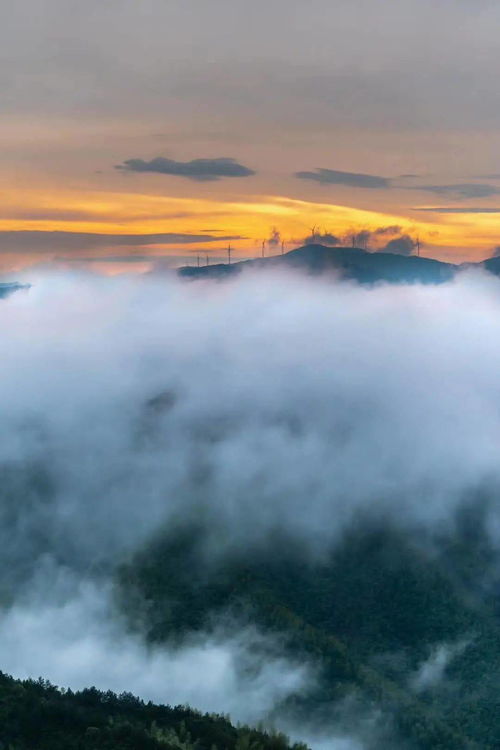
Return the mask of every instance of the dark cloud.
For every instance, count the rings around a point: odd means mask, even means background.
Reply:
[[[392,225],[388,226],[379,227],[374,230],[373,234],[377,236],[382,236],[393,235],[401,233],[402,229],[399,225]]]
[[[60,257],[54,259],[57,261],[67,262],[69,260],[73,262],[88,263],[100,262],[111,263],[139,263],[163,261],[172,261],[172,255],[152,255],[132,253],[128,255],[110,255],[88,256],[80,256],[68,258]]]
[[[281,234],[279,230],[275,227],[273,227],[270,232],[270,236],[267,240],[267,244],[271,246],[275,247],[281,244],[282,240]]]
[[[500,214],[500,207],[442,207],[439,206],[435,207],[414,207],[410,210],[416,211],[429,212],[448,214],[490,214]]]
[[[388,241],[384,247],[378,250],[378,252],[384,252],[408,256],[412,254],[417,244],[415,240],[408,234],[403,234]]]
[[[466,199],[469,198],[482,198],[500,194],[500,189],[494,186],[476,183],[464,183],[452,185],[427,185],[407,189],[429,192],[440,195]]]
[[[317,243],[328,246],[334,246],[343,245],[341,237],[326,231],[322,232],[319,230],[305,237],[303,241],[304,244]]]
[[[368,250],[372,242],[378,244],[381,238],[393,237],[402,233],[402,228],[398,225],[388,225],[379,227],[373,230],[363,229],[354,229],[342,235],[336,235],[327,231],[321,232],[321,230],[315,231],[302,240],[306,245],[313,242],[329,246],[348,246],[357,247]]]
[[[224,177],[246,177],[256,174],[253,170],[238,163],[232,158],[225,157],[213,158],[200,158],[185,162],[176,161],[162,157],[157,157],[149,161],[136,158],[125,160],[123,164],[114,167],[123,171],[144,173],[148,172],[160,174],[180,176],[197,181],[214,181]]]
[[[295,173],[295,178],[311,180],[324,184],[332,184],[373,189],[386,189],[390,187],[391,183],[390,179],[378,176],[359,173],[354,173],[328,169],[324,168],[316,168],[315,171],[300,171]]]
[[[0,231],[0,252],[49,252],[53,250],[77,251],[94,248],[118,246],[146,246],[156,244],[185,244],[205,242],[218,242],[222,240],[236,240],[242,238],[238,236],[217,236],[209,234],[169,233],[139,234],[107,234],[57,231]]]

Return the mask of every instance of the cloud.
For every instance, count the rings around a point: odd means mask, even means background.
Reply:
[[[402,229],[400,225],[391,225],[379,227],[372,232],[376,236],[381,236],[392,235],[396,234],[401,233]]]
[[[126,160],[115,168],[119,170],[142,173],[147,172],[168,175],[182,176],[197,181],[214,181],[226,177],[247,177],[256,174],[253,170],[238,163],[232,158],[223,157],[215,158],[201,158],[186,162],[182,162],[162,157],[157,157],[149,161],[135,158]]]
[[[427,185],[409,188],[406,189],[428,192],[440,195],[463,199],[474,198],[481,198],[488,197],[500,194],[500,189],[490,185],[475,183],[462,183],[464,184],[438,185]]]
[[[500,213],[500,207],[444,207],[439,206],[435,207],[413,207],[412,210],[415,211],[430,212],[446,214],[495,214]]]
[[[312,180],[320,183],[320,184],[339,185],[354,187],[373,189],[388,189],[391,185],[391,180],[383,177],[358,173],[345,172],[323,168],[316,168],[315,171],[300,171],[295,173],[295,176],[300,179]]]
[[[314,234],[307,235],[301,242],[305,244],[316,243],[322,244],[328,246],[337,246],[342,244],[342,238],[328,231],[314,230]]]
[[[500,366],[500,280],[479,271],[459,274],[441,287],[377,285],[373,288],[286,273],[245,273],[225,285],[208,282],[190,284],[171,278],[109,279],[80,274],[35,274],[30,294],[10,296],[0,304],[2,342],[0,448],[0,658],[2,668],[19,675],[43,676],[72,687],[91,683],[166,701],[187,701],[246,720],[265,717],[269,708],[309,684],[310,666],[284,660],[278,645],[245,628],[223,623],[174,647],[146,647],[140,633],[130,634],[113,607],[112,582],[116,567],[128,560],[161,531],[191,518],[210,518],[203,549],[209,563],[232,549],[254,551],[278,529],[303,543],[305,559],[321,557],[352,523],[370,514],[416,533],[419,541],[451,527],[457,511],[477,490],[492,490],[488,515],[490,539],[500,546],[498,373]]]
[[[410,686],[416,692],[420,692],[440,686],[445,678],[445,673],[447,668],[454,659],[462,654],[472,642],[469,638],[455,643],[441,643],[431,649],[428,657],[425,661],[421,663],[416,672],[410,680]]]
[[[380,238],[397,235],[401,233],[401,227],[397,225],[382,226],[373,230],[363,229],[354,229],[342,235],[337,235],[326,231],[314,230],[314,236],[311,234],[304,238],[304,244],[317,243],[329,246],[346,246],[359,247],[366,250],[370,249],[374,243],[379,250]]]
[[[276,227],[272,227],[270,234],[266,241],[269,246],[275,247],[281,244],[282,240],[280,231]]]
[[[379,252],[395,253],[396,254],[408,256],[412,254],[417,245],[416,241],[408,234],[403,234],[388,241],[386,245],[379,249]]]
[[[498,346],[498,279],[473,274],[437,288],[422,287],[365,289],[287,275],[244,275],[222,289],[213,283],[187,284],[168,278],[115,280],[38,274],[28,295],[13,295],[1,303],[4,361],[0,381],[5,406],[0,431],[0,465],[10,467],[1,487],[9,530],[0,522],[0,563],[12,571],[26,546],[34,565],[47,544],[57,559],[80,559],[84,565],[121,559],[182,508],[187,515],[201,503],[223,527],[229,523],[228,539],[252,544],[277,525],[306,538],[315,549],[331,541],[361,508],[372,507],[375,496],[402,522],[447,519],[467,491],[488,478],[500,481],[496,451],[500,430],[496,401],[496,374],[500,361]],[[139,439],[149,399],[166,391],[173,393],[172,408],[157,414],[154,433],[146,441]],[[48,487],[58,487],[41,505],[35,502],[38,489],[30,484],[32,466],[45,466]],[[7,511],[16,492],[22,499]],[[426,505],[418,501],[425,487]],[[467,393],[466,404],[456,393]],[[481,381],[480,393],[472,384]]]
[[[146,263],[163,261],[172,262],[172,255],[150,255],[133,253],[128,255],[111,255],[85,256],[81,257],[77,256],[66,258],[62,257],[53,259],[56,261],[67,262],[68,260],[73,262],[86,263],[104,262],[109,263]]]
[[[215,242],[242,239],[237,235],[224,235],[177,233],[125,234],[111,234],[57,231],[41,231],[22,230],[18,231],[0,231],[0,252],[30,252],[71,251],[118,246],[133,246],[137,247],[160,244],[186,244],[206,242]]]
[[[267,718],[273,709],[292,694],[306,690],[313,678],[311,667],[284,658],[277,643],[252,628],[225,626],[191,636],[175,646],[148,646],[140,635],[128,632],[122,617],[113,604],[113,590],[108,586],[67,577],[60,574],[54,581],[40,580],[46,589],[47,597],[42,602],[34,593],[3,613],[0,623],[0,658],[3,670],[24,679],[43,677],[58,685],[81,689],[91,686],[120,693],[129,692],[158,703],[174,705],[190,705],[202,711],[228,713],[235,721],[255,724]],[[252,669],[245,668],[251,662]]]

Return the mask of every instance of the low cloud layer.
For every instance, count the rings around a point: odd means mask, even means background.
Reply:
[[[157,157],[149,161],[136,158],[125,160],[123,164],[117,165],[116,169],[129,172],[150,173],[179,176],[198,181],[214,181],[226,177],[248,177],[256,173],[247,167],[238,163],[235,159],[226,157],[212,158],[200,158],[185,162],[177,161],[162,157]]]
[[[411,688],[417,693],[436,688],[442,687],[446,670],[453,660],[464,652],[470,644],[471,640],[462,640],[455,643],[446,643],[438,644],[431,649],[428,658],[420,664],[410,683]]]
[[[484,198],[494,196],[500,194],[500,189],[491,185],[475,183],[464,183],[460,184],[436,185],[424,185],[408,189],[432,193],[437,195],[448,196],[452,198],[468,199],[477,198]]]
[[[207,508],[218,523],[231,529],[228,538],[252,544],[282,524],[317,548],[334,538],[357,511],[368,508],[393,513],[400,522],[432,524],[447,521],[464,496],[486,482],[500,482],[497,460],[500,426],[496,411],[500,281],[472,271],[441,287],[379,287],[373,290],[286,275],[244,275],[236,282],[222,286],[213,282],[188,284],[166,277],[112,280],[85,275],[39,276],[30,291],[1,301],[4,361],[0,380],[4,401],[0,461],[4,471],[3,493],[19,492],[24,501],[4,510],[10,526],[0,554],[11,566],[30,544],[30,560],[48,552],[66,562],[107,561],[125,556],[172,515]],[[147,403],[163,393],[169,396],[152,410]],[[32,478],[43,470],[44,483]],[[252,523],[239,524],[242,516],[252,518]],[[49,495],[40,501],[41,486]]]
[[[168,647],[148,646],[138,634],[129,633],[112,603],[112,593],[107,587],[68,578],[59,573],[47,588],[47,580],[38,581],[46,586],[43,596],[37,599],[34,592],[7,611],[0,620],[0,658],[2,670],[22,678],[42,676],[55,684],[80,689],[91,686],[120,693],[129,692],[155,702],[173,705],[189,705],[208,712],[227,712],[237,721],[254,724],[266,718],[272,710],[291,694],[304,690],[313,678],[312,671],[307,665],[294,663],[279,656],[278,645],[251,628],[221,627],[186,639],[182,644]]]
[[[3,416],[0,425],[0,601],[0,668],[20,676],[41,674],[63,685],[127,689],[158,700],[185,701],[253,722],[315,676],[312,665],[291,663],[257,633],[219,626],[174,648],[148,650],[139,636],[130,634],[114,610],[110,593],[113,573],[160,530],[192,518],[210,518],[204,552],[214,556],[236,548],[254,551],[278,529],[302,542],[306,555],[319,558],[355,519],[371,515],[412,531],[419,539],[452,527],[457,509],[479,490],[490,489],[489,534],[500,547],[499,468],[500,280],[479,271],[459,273],[452,282],[439,286],[378,286],[373,288],[279,273],[245,273],[229,283],[185,283],[171,277],[105,279],[87,274],[37,274],[30,291],[0,301],[3,365],[0,374]]]

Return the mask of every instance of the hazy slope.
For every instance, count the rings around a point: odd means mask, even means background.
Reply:
[[[314,661],[321,675],[319,682],[294,703],[295,718],[321,723],[325,705],[336,706],[357,694],[360,708],[375,705],[393,723],[395,733],[422,748],[496,747],[500,736],[500,703],[496,688],[500,667],[500,622],[495,611],[495,587],[478,595],[478,576],[471,567],[486,563],[488,546],[480,516],[468,513],[454,533],[440,540],[439,555],[419,545],[410,536],[389,526],[358,524],[327,557],[313,563],[301,547],[279,532],[253,553],[233,555],[207,568],[200,545],[208,532],[199,526],[177,530],[174,536],[161,538],[122,572],[123,597],[130,615],[135,601],[136,623],[148,621],[149,638],[156,642],[205,628],[208,621],[229,615],[243,623],[251,622],[281,638],[290,654]],[[379,739],[365,746],[377,748]]]

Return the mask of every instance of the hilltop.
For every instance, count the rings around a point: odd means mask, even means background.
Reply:
[[[31,285],[27,284],[23,284],[16,282],[0,282],[0,299],[4,298],[8,296],[13,293],[22,289],[29,289]]]
[[[181,277],[191,279],[207,278],[220,279],[237,274],[248,268],[256,269],[285,268],[299,269],[313,275],[333,273],[344,279],[348,279],[367,284],[379,282],[398,283],[426,283],[437,284],[449,281],[459,269],[465,267],[482,267],[496,275],[500,275],[500,258],[494,258],[478,263],[459,265],[419,256],[405,256],[397,254],[369,252],[360,248],[340,247],[329,247],[319,244],[309,244],[284,254],[251,260],[240,261],[230,264],[217,264],[197,267],[186,266],[179,269],[178,273]]]

